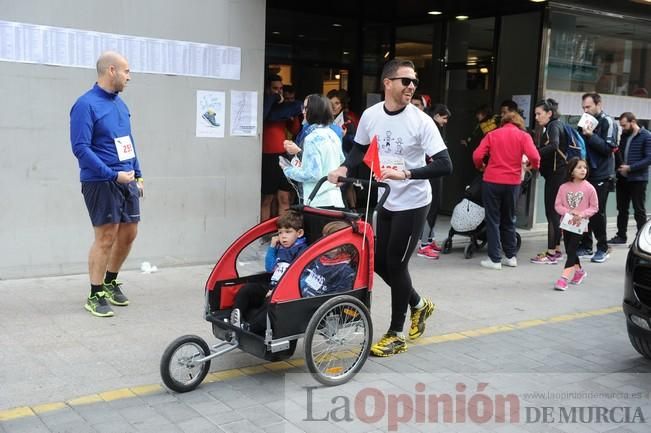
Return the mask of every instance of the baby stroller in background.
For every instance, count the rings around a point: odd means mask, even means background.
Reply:
[[[469,259],[473,256],[474,252],[484,247],[487,242],[485,219],[485,212],[482,201],[481,187],[482,185],[482,175],[475,178],[466,188],[463,199],[453,208],[451,220],[451,227],[448,236],[443,245],[442,254],[450,254],[453,242],[452,238],[455,234],[469,237],[471,241],[464,247],[464,258]],[[516,232],[516,251],[519,251],[521,244],[521,238],[520,234]],[[529,179],[524,178],[523,187]]]

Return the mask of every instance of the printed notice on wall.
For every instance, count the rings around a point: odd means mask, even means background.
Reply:
[[[129,60],[131,72],[136,72],[173,75],[182,75],[223,79],[239,80],[241,68],[241,48],[192,42],[124,35],[5,21],[0,20],[0,61],[42,64],[95,69],[97,59],[102,52],[110,50],[119,52]]]
[[[196,124],[196,137],[224,138],[225,108],[225,92],[207,91],[198,90],[197,95]]]
[[[231,136],[255,136],[257,133],[257,104],[258,96],[256,91],[242,91],[232,90],[230,101],[230,120],[231,118],[230,133]]]

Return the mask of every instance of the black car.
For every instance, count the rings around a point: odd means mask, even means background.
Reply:
[[[626,262],[625,283],[625,290],[623,302],[623,308],[626,318],[628,335],[632,346],[644,357],[651,359],[651,242],[651,220],[644,225],[638,234],[629,251]]]

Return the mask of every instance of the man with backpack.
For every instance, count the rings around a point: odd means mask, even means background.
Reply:
[[[606,205],[609,192],[614,191],[615,171],[615,162],[614,153],[618,148],[617,138],[618,134],[617,125],[612,117],[603,112],[601,96],[597,93],[587,93],[582,96],[582,107],[584,112],[589,114],[597,119],[596,127],[589,124],[578,130],[585,142],[587,153],[587,159],[589,167],[588,181],[593,185],[597,192],[599,207],[598,212],[591,217],[588,230],[584,235],[577,253],[579,257],[592,256],[591,261],[597,263],[604,263],[609,258],[606,230]],[[592,237],[593,232],[597,243],[597,251],[593,253],[592,246],[593,242]]]
[[[627,244],[627,229],[629,217],[629,207],[632,201],[637,229],[639,231],[647,220],[645,204],[649,170],[651,163],[651,133],[638,125],[636,116],[630,112],[625,112],[620,115],[619,122],[622,132],[622,136],[619,151],[615,155],[617,171],[616,197],[618,214],[617,219],[617,234],[607,242],[611,244]]]

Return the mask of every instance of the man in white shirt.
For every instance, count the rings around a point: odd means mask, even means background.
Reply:
[[[392,302],[392,316],[389,331],[370,349],[374,356],[390,356],[407,350],[406,340],[403,331],[408,306],[412,307],[409,337],[412,341],[423,335],[426,320],[433,313],[435,306],[431,301],[418,295],[412,285],[407,265],[418,243],[432,197],[429,179],[451,174],[452,166],[446,147],[432,119],[410,103],[418,83],[412,61],[395,59],[386,64],[382,73],[385,100],[368,108],[362,115],[355,138],[355,145],[342,166],[329,173],[328,179],[335,184],[339,177],[345,177],[349,170],[360,163],[372,138],[377,135],[382,178],[376,180],[387,182],[391,189],[388,198],[378,213],[375,270],[391,288]],[[431,162],[425,166],[426,157],[431,157]]]

